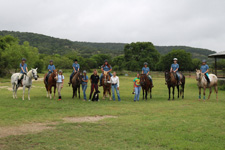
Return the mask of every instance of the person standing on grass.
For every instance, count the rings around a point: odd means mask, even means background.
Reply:
[[[113,72],[113,76],[111,77],[110,81],[107,82],[110,83],[111,83],[111,87],[113,96],[113,100],[115,101],[115,95],[114,91],[115,89],[117,94],[118,100],[119,101],[121,101],[119,91],[119,78],[120,77],[116,76],[116,72]]]
[[[57,77],[56,88],[57,86],[58,96],[58,100],[60,101],[62,99],[61,94],[61,90],[63,87],[64,80],[64,76],[62,74],[62,70],[59,70]]]
[[[83,71],[82,83],[83,97],[83,101],[84,101],[88,100],[86,98],[86,92],[88,80],[88,76],[86,74],[86,70]]]
[[[134,98],[134,102],[136,102],[136,100],[139,101],[139,99],[141,88],[140,81],[140,77],[139,73],[137,73],[137,77],[133,80],[134,84],[134,92],[135,90],[134,94],[135,94]]]
[[[75,59],[73,65],[72,64],[73,70],[73,71],[71,75],[70,76],[70,80],[68,84],[69,84],[69,87],[72,82],[72,79],[74,75],[78,72],[79,72],[80,68],[80,64],[79,66],[78,61],[79,60]]]
[[[91,90],[89,98],[89,102],[90,101],[94,90],[95,88],[95,91],[98,91],[98,86],[99,78],[99,74],[98,76],[96,68],[93,72],[93,73],[90,78],[91,86]]]
[[[26,60],[25,58],[22,58],[22,62],[20,64],[20,70],[21,68],[20,74],[18,80],[18,86],[22,85],[22,80],[24,76],[24,73],[26,75],[28,71],[27,65],[26,62],[25,64]]]

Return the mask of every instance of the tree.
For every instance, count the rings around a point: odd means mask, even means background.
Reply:
[[[177,58],[178,59],[178,63],[180,67],[179,70],[182,71],[187,71],[192,70],[193,66],[192,63],[191,54],[186,52],[183,50],[174,50],[165,55],[161,57],[160,61],[157,65],[159,70],[163,71],[168,70],[171,68],[171,64],[173,63],[173,58]]]
[[[150,42],[138,42],[136,43],[126,44],[124,48],[124,56],[125,64],[127,69],[133,71],[139,70],[140,71],[142,67],[144,62],[146,62],[148,63],[151,70],[155,70],[156,66],[155,64],[159,61],[160,56],[159,52],[155,49],[154,45]]]
[[[124,69],[125,65],[124,56],[122,55],[120,56],[114,57],[112,61],[112,65],[114,70],[116,70],[120,71]]]

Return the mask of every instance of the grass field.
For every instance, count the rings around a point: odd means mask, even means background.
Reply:
[[[173,101],[168,101],[168,92],[163,78],[154,78],[153,99],[145,101],[133,102],[132,87],[132,81],[134,77],[120,77],[120,88],[121,102],[108,100],[97,102],[85,102],[80,99],[72,99],[72,88],[65,84],[62,93],[63,100],[59,102],[56,100],[51,100],[47,98],[43,83],[41,81],[33,83],[34,87],[31,90],[31,101],[27,101],[27,91],[26,89],[25,100],[22,102],[22,90],[18,91],[18,99],[12,99],[12,92],[5,88],[0,88],[0,129],[11,129],[25,124],[48,123],[55,128],[36,133],[29,133],[21,135],[13,135],[0,138],[0,149],[22,150],[29,149],[36,149],[40,150],[47,149],[55,149],[59,150],[74,149],[154,149],[158,150],[171,149],[193,149],[200,150],[198,149],[208,150],[225,149],[225,91],[219,91],[219,102],[216,102],[215,93],[213,93],[210,100],[205,102],[198,102],[198,92],[195,79],[187,78],[185,89],[185,100],[177,99]],[[64,123],[61,118],[68,117],[97,116],[101,116],[110,115],[118,118],[108,118],[95,122]],[[11,86],[4,78],[4,82],[0,83],[0,87]],[[87,96],[89,96],[90,87],[87,88]],[[65,74],[67,83],[69,74]],[[59,122],[53,125],[52,122]],[[102,98],[102,92],[99,97]],[[103,88],[100,88],[101,93]]]

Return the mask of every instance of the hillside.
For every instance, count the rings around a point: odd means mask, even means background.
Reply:
[[[75,51],[80,55],[87,58],[91,56],[91,55],[103,53],[105,54],[109,54],[114,57],[123,54],[123,50],[124,46],[127,43],[98,43],[84,42],[72,41],[65,39],[61,39],[48,36],[40,34],[23,32],[5,31],[0,31],[0,35],[4,36],[5,35],[11,35],[18,38],[21,45],[24,41],[29,41],[30,45],[38,48],[40,53],[49,54],[58,54],[62,55],[67,53],[71,51]],[[196,48],[184,46],[155,46],[156,49],[163,55],[173,50],[174,49],[182,49],[186,51],[191,53],[193,58],[197,58],[201,59],[206,58],[210,54],[215,53],[215,51],[213,51],[206,49]]]

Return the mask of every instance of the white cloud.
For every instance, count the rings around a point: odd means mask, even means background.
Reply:
[[[75,41],[108,42],[125,42],[146,41],[150,41],[157,45],[184,45],[211,49],[213,50],[220,51],[224,50],[225,44],[225,1],[223,0],[165,0],[81,0],[22,0],[18,1],[14,0],[0,0],[1,5],[0,14],[0,30],[9,30],[39,33],[62,38],[66,38]]]

